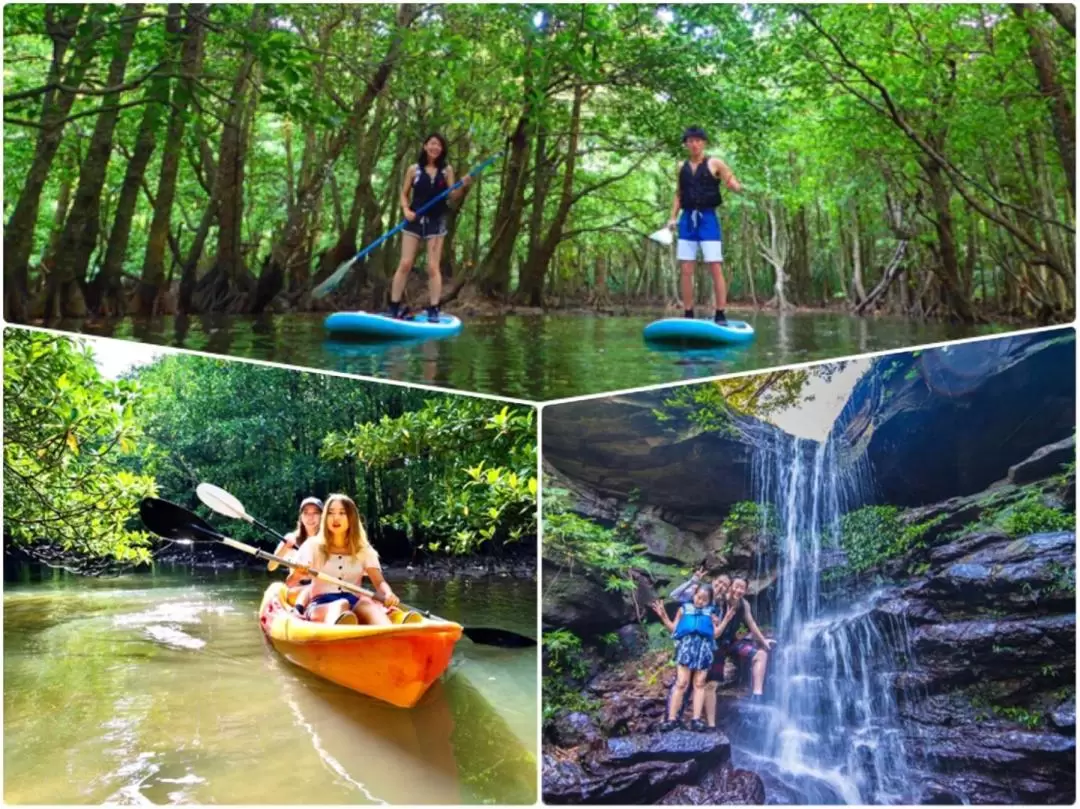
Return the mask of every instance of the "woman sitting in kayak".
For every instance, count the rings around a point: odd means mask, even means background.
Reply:
[[[323,502],[315,497],[309,497],[304,499],[300,505],[297,526],[295,530],[285,535],[274,551],[275,555],[291,560],[295,560],[300,547],[309,539],[317,535],[323,510]],[[310,579],[302,579],[296,587],[290,587],[288,593],[288,602],[302,608],[305,603],[307,595],[307,586],[311,584]],[[271,572],[280,567],[278,562],[270,561],[267,566]]]
[[[470,175],[462,179],[463,186],[420,214],[415,212],[454,184],[454,171],[447,163],[447,146],[445,138],[441,134],[433,133],[426,138],[416,162],[407,172],[400,196],[400,203],[404,216],[408,223],[403,232],[401,259],[392,280],[389,315],[396,318],[406,316],[401,303],[409,273],[413,267],[421,242],[426,243],[429,296],[430,304],[426,311],[428,322],[438,322],[442,283],[440,265],[442,249],[447,230],[448,200],[458,201],[472,181]]]
[[[275,555],[292,560],[306,540],[317,535],[323,511],[323,504],[321,500],[315,497],[308,497],[303,500],[300,507],[296,529],[284,535],[283,539],[274,551]],[[279,568],[279,563],[270,560],[267,567],[271,572]]]
[[[300,548],[295,561],[301,566],[294,568],[287,580],[289,586],[298,585],[303,578],[312,578],[308,600],[303,612],[307,619],[318,622],[352,624],[360,623],[378,625],[391,623],[384,608],[395,606],[400,602],[382,575],[378,555],[369,542],[355,503],[346,495],[334,494],[327,498],[318,535]],[[313,571],[319,571],[360,586],[365,576],[370,578],[375,590],[382,597],[382,604],[367,596],[359,596],[314,577]]]

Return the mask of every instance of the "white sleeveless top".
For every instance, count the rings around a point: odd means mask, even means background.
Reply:
[[[372,568],[381,570],[377,554],[369,547],[355,557],[344,554],[330,554],[325,565],[320,569],[315,567],[315,543],[307,540],[297,552],[296,562],[356,585],[362,584],[367,569]],[[312,582],[311,597],[333,592],[345,592],[341,587],[315,578]]]

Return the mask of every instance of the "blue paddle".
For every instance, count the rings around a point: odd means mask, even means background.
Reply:
[[[333,274],[312,290],[312,296],[317,299],[324,297],[336,288],[345,277],[354,264],[384,242],[405,228],[410,222],[404,218],[399,224],[363,249],[354,256],[340,265]],[[418,216],[464,185],[464,177],[445,190],[415,211]],[[468,173],[467,177],[476,176],[495,161],[502,157],[504,153],[500,152],[481,163]]]

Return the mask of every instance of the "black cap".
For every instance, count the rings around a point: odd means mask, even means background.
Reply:
[[[700,127],[690,127],[685,130],[682,137],[682,143],[685,143],[690,137],[699,138],[707,142],[709,140],[704,130]]]

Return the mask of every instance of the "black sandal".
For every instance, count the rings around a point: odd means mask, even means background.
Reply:
[[[697,732],[702,732],[708,729],[708,727],[702,719],[692,719],[689,725],[689,730]]]
[[[680,723],[676,720],[667,720],[659,724],[658,728],[659,732],[669,732],[680,728]]]

